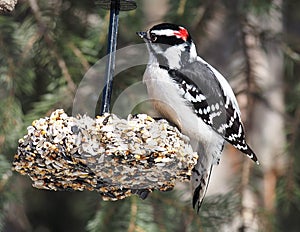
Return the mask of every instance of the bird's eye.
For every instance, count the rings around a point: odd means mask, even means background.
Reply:
[[[157,40],[157,36],[154,34],[150,34],[150,38],[151,42],[155,42]]]

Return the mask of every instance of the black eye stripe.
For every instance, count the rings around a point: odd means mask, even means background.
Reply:
[[[156,36],[156,38],[155,43],[159,43],[174,46],[172,45],[176,45],[184,43],[185,41],[181,39],[176,37],[177,36],[170,36],[158,35],[160,36]]]

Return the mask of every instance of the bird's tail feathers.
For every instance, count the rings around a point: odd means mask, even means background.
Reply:
[[[251,148],[247,143],[243,143],[242,145],[238,144],[233,144],[233,146],[245,154],[253,161],[258,165],[259,165],[259,163],[258,159],[256,155]]]
[[[246,153],[246,155],[258,165],[259,165],[259,163],[258,159],[256,155],[247,143],[247,149],[245,153]]]
[[[198,170],[194,168],[193,171],[192,175],[193,189],[193,208],[197,210],[197,212],[198,214],[207,191],[208,186],[210,179],[212,169],[213,165],[212,165],[207,169],[198,169]]]

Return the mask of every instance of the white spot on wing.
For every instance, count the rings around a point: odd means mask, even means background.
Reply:
[[[185,92],[184,98],[190,102],[192,102],[196,99],[188,92]]]

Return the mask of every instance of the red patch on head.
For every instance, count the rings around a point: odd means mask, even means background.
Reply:
[[[179,31],[174,32],[174,35],[184,40],[185,41],[187,41],[189,35],[187,30],[185,28],[181,27],[179,27]]]

